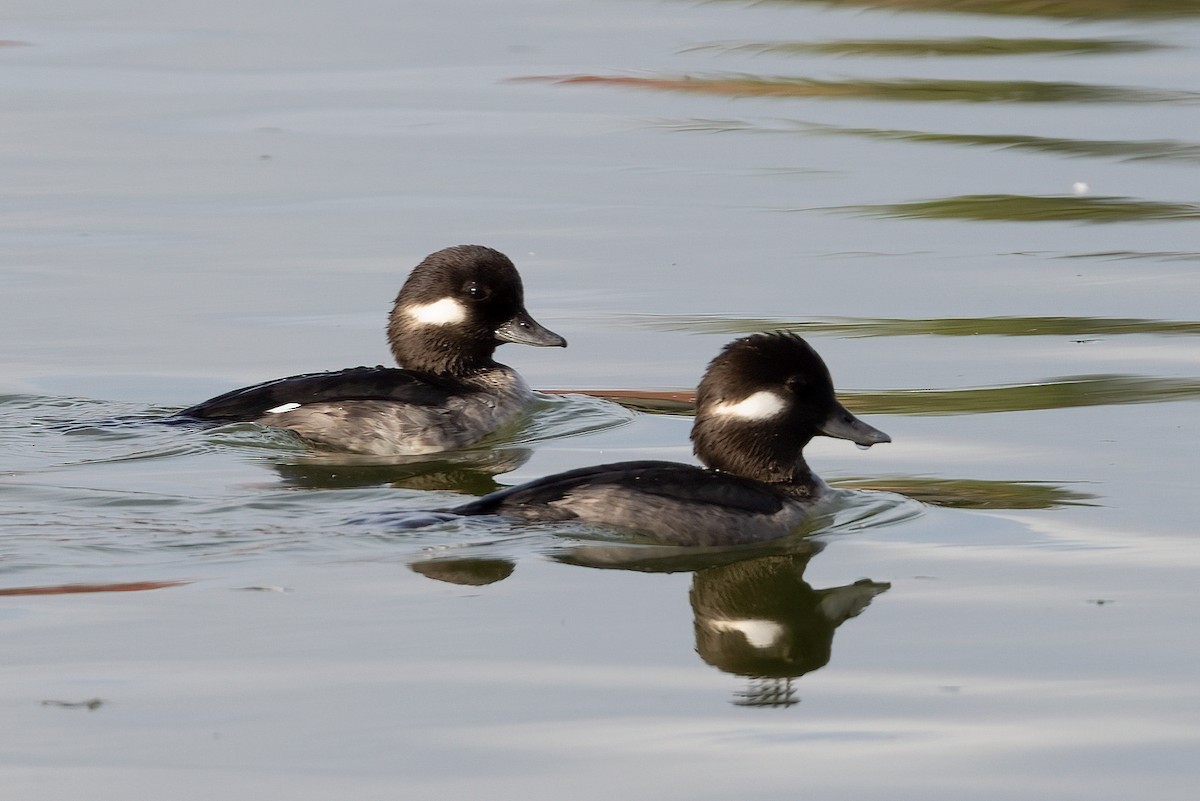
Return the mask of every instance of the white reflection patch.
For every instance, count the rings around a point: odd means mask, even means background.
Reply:
[[[466,309],[460,302],[452,298],[448,297],[432,303],[420,305],[409,306],[406,311],[409,316],[418,322],[425,324],[438,325],[443,325],[461,322],[466,318]]]
[[[294,402],[289,402],[267,410],[266,414],[275,414],[287,412],[301,407],[302,404]]]
[[[748,644],[757,649],[764,649],[772,647],[783,637],[784,629],[782,625],[774,621],[759,619],[745,619],[741,620],[714,620],[710,623],[717,631],[736,631],[741,633],[745,638]]]
[[[713,414],[732,417],[747,420],[765,420],[776,416],[786,409],[786,401],[774,392],[766,391],[759,391],[738,402],[725,402],[714,405],[711,410]]]

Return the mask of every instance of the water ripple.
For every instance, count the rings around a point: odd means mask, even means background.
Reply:
[[[618,320],[653,329],[701,333],[746,334],[772,330],[783,330],[801,333],[840,335],[847,337],[940,336],[963,336],[1064,336],[1068,337],[1137,335],[1188,336],[1200,335],[1200,321],[1138,318],[1055,316],[1011,316],[944,318],[880,318],[820,317],[804,321],[781,318],[740,318],[721,315],[644,315],[618,315]],[[1094,256],[1112,254],[1088,254]]]
[[[823,8],[830,7],[872,8],[893,11],[908,11],[942,13],[953,13],[1084,20],[1121,19],[1162,19],[1183,18],[1200,15],[1200,3],[1195,0],[773,0],[778,4],[818,5]]]
[[[879,476],[866,478],[841,478],[830,482],[835,486],[846,489],[867,489],[895,493],[929,505],[950,508],[989,509],[1048,509],[1066,506],[1092,505],[1095,495],[1048,482],[1038,481],[1010,481],[967,479],[924,476]]]
[[[658,127],[681,132],[730,133],[738,132],[772,134],[858,137],[876,140],[991,148],[1001,150],[1023,150],[1072,157],[1108,158],[1126,161],[1154,160],[1193,163],[1200,162],[1200,144],[1170,139],[1138,140],[1083,139],[1019,134],[955,133],[898,129],[848,127],[795,120],[756,121],[733,119],[689,119],[685,120],[667,120],[656,123]]]
[[[1200,219],[1200,205],[1189,203],[1154,201],[1129,197],[1083,196],[1042,196],[999,194],[977,194],[898,203],[854,205],[827,209],[857,212],[873,216],[899,218],[944,219],[1008,222],[1064,222],[1111,223],[1146,221],[1188,221]]]
[[[1157,378],[1129,375],[1092,375],[1053,378],[1033,383],[957,389],[900,389],[871,391],[853,390],[839,391],[838,395],[848,408],[859,413],[913,415],[925,416],[992,413],[1195,400],[1200,398],[1200,379]],[[588,392],[643,411],[676,414],[694,414],[694,394],[690,392],[642,390],[590,390]]]
[[[683,52],[700,52],[770,54],[820,54],[845,56],[892,57],[978,57],[1019,56],[1035,54],[1092,55],[1151,51],[1170,47],[1152,41],[1129,39],[1066,38],[1031,37],[1022,38],[980,37],[930,37],[930,38],[814,41],[726,42],[709,42],[686,48]]]
[[[598,75],[553,75],[520,77],[511,80],[543,82],[564,85],[595,85],[635,89],[745,97],[811,98],[820,99],[864,99],[899,102],[1004,103],[1117,103],[1127,104],[1200,102],[1200,92],[1065,82],[1021,80],[980,80],[917,78],[829,80],[795,76],[760,76],[749,74],[716,73],[701,75],[644,76]]]

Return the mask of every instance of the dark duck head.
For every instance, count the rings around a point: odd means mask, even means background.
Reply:
[[[524,307],[523,284],[514,264],[503,254],[490,248],[474,245],[461,245],[440,250],[426,257],[412,272],[397,296],[389,319],[388,339],[394,358],[401,367],[437,374],[464,376],[496,366],[492,357],[497,346],[505,342],[551,347],[566,347],[565,339],[536,322]]]
[[[863,447],[892,441],[888,435],[856,418],[836,400],[831,376],[821,357],[799,336],[784,332],[751,335],[729,343],[709,365],[697,391],[697,412],[691,435],[696,456],[709,468],[774,484],[793,485],[808,492],[816,481],[803,458],[803,448],[816,435],[847,439]]]

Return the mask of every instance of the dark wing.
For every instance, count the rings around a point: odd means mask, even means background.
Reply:
[[[719,507],[729,510],[771,515],[783,507],[783,497],[766,484],[734,475],[678,463],[658,461],[635,461],[588,467],[549,476],[524,484],[495,492],[449,511],[462,515],[501,514],[511,509],[541,506],[561,500],[582,486],[611,488],[648,494],[683,502]]]
[[[339,371],[299,375],[275,380],[229,392],[183,410],[178,416],[206,420],[237,421],[258,419],[270,410],[289,403],[305,404],[359,400],[381,400],[428,406],[443,403],[453,392],[462,390],[461,386],[452,380],[414,371],[379,366],[351,368]]]

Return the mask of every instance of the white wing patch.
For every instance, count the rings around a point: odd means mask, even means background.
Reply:
[[[462,322],[466,317],[466,309],[460,302],[450,297],[446,297],[433,303],[410,306],[405,310],[411,318],[420,323],[434,325],[444,325]]]
[[[301,407],[302,404],[294,402],[289,402],[267,410],[266,414],[277,414],[287,412]]]
[[[725,402],[714,405],[711,410],[712,414],[737,418],[747,420],[766,420],[774,417],[783,412],[787,405],[786,401],[776,393],[764,390],[752,394],[741,401],[733,402]]]

